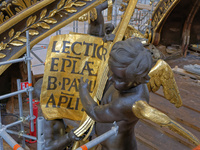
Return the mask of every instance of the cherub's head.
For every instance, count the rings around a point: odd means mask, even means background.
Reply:
[[[150,78],[149,78],[148,74],[152,66],[152,60],[150,52],[146,49],[143,46],[139,41],[131,39],[128,39],[128,40],[115,43],[111,51],[109,61],[109,66],[110,70],[112,73],[111,79],[114,83],[115,88],[120,91],[124,91],[143,83],[147,83]]]

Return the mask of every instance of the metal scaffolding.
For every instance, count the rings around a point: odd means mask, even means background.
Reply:
[[[112,129],[103,134],[99,136],[93,140],[78,148],[75,150],[82,150],[89,149],[99,144],[107,139],[112,136],[116,136],[118,133],[118,128],[119,128],[116,123],[117,122],[112,123],[115,125],[111,128]]]
[[[27,65],[28,79],[28,87],[22,90],[21,87],[21,82],[19,78],[17,81],[17,87],[18,91],[10,93],[3,95],[0,96],[0,100],[17,95],[18,95],[19,110],[19,114],[20,118],[18,121],[11,123],[7,125],[2,125],[1,118],[1,106],[0,109],[0,150],[3,150],[3,139],[14,149],[19,150],[23,150],[24,147],[25,149],[25,138],[28,138],[33,140],[37,140],[37,138],[33,136],[26,135],[24,132],[24,127],[23,123],[26,121],[30,121],[30,129],[32,133],[34,130],[34,124],[33,119],[34,121],[35,117],[33,114],[32,92],[33,90],[32,84],[31,65],[31,60],[32,58],[30,56],[31,51],[30,50],[29,31],[26,31],[26,36],[27,40],[26,45],[26,53],[24,57],[22,58],[17,59],[3,62],[0,63],[0,67],[2,65],[15,63],[22,62],[24,61]],[[22,93],[27,93],[29,97],[29,109],[30,115],[29,115],[26,117],[23,116],[22,97]],[[42,146],[44,143],[43,139],[42,141],[43,135],[43,125],[42,121],[45,120],[40,117],[38,119],[40,123],[38,123],[38,128],[39,133],[38,136],[38,140],[40,144],[37,146],[40,146],[36,149],[41,150],[44,148]],[[22,142],[22,147],[8,134],[15,134],[23,137]],[[18,132],[7,129],[18,124],[20,124],[21,129],[22,130]]]

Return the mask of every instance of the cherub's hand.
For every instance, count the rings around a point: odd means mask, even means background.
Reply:
[[[74,130],[71,130],[68,134],[69,138],[74,141],[79,141],[81,140],[86,136],[84,135],[80,137],[78,137],[74,134]]]
[[[83,77],[81,77],[79,87],[79,89],[83,88],[86,89],[88,85],[88,81],[90,80],[86,79],[85,83],[83,80]]]
[[[113,42],[115,37],[115,34],[107,34],[109,35],[105,35],[103,38],[103,41],[106,42],[110,41]]]

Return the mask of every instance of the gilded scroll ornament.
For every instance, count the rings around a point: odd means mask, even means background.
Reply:
[[[87,35],[75,34],[68,34],[66,35],[58,35],[51,38],[48,50],[45,68],[45,72],[43,80],[41,95],[41,106],[43,114],[46,118],[50,120],[59,118],[66,118],[74,120],[81,120],[83,115],[82,105],[81,105],[79,96],[78,85],[82,76],[85,79],[89,79],[90,88],[89,88],[91,95],[95,96],[100,80],[96,80],[98,76],[102,76],[104,69],[99,67],[106,63],[109,56],[107,45],[101,38],[91,36]],[[55,84],[50,84],[54,79],[56,80]],[[88,43],[94,43],[89,47],[87,47]],[[58,65],[56,68],[56,63]]]

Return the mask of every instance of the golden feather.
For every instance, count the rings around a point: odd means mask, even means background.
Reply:
[[[182,102],[177,85],[175,81],[173,72],[170,66],[164,61],[160,59],[161,60],[158,60],[155,66],[151,69],[149,73],[150,79],[149,83],[147,84],[149,91],[155,92],[161,87],[159,86],[163,86],[163,90],[165,98],[175,105],[177,108],[181,106],[182,106]]]

